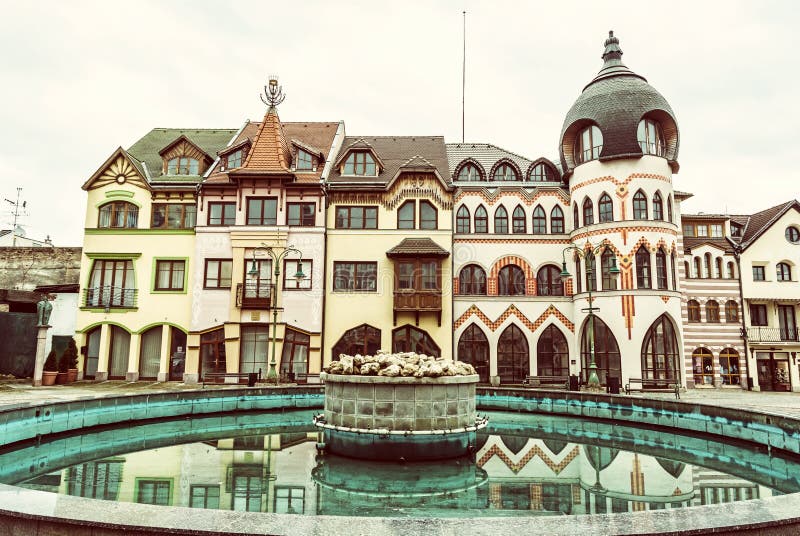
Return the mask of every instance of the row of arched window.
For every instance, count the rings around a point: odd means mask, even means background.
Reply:
[[[466,160],[457,166],[454,180],[466,182],[491,181],[509,182],[522,181],[521,173],[518,167],[509,160],[504,160],[497,163],[491,171],[491,177],[487,180],[487,174],[481,165],[477,161],[471,160]],[[531,166],[527,173],[527,180],[534,182],[559,182],[559,175],[553,166],[544,162],[540,162]]]
[[[505,207],[501,205],[495,209],[493,217],[493,225],[492,229],[495,234],[524,234],[528,232],[528,219],[522,205],[517,205],[513,211],[510,219]],[[456,212],[456,233],[466,234],[472,232],[479,234],[485,234],[489,232],[489,220],[487,211],[482,204],[475,209],[474,219],[471,218],[469,209],[462,204]],[[548,234],[548,216],[541,205],[537,205],[533,211],[530,230],[534,234]],[[560,206],[556,206],[550,211],[549,232],[553,234],[565,234],[565,225],[564,214]]]
[[[573,224],[576,229],[580,227],[581,220],[584,226],[600,223],[611,222],[615,221],[613,200],[610,195],[603,191],[597,203],[597,218],[595,218],[595,209],[593,201],[588,196],[584,198],[580,210],[577,202],[573,203]],[[652,197],[652,211],[649,210],[647,195],[640,189],[634,195],[632,199],[632,220],[651,220],[674,222],[674,216],[671,196],[666,196],[666,218],[665,220],[664,201],[658,190]]]
[[[503,296],[517,296],[526,294],[526,277],[524,271],[518,266],[509,264],[499,270],[497,280],[497,294]],[[469,264],[460,269],[458,295],[487,295],[487,276],[483,268],[475,264]],[[564,296],[564,285],[562,281],[559,268],[555,265],[545,265],[538,270],[536,277],[536,296]]]
[[[689,261],[685,261],[684,265],[687,278],[715,278],[719,279],[724,278],[732,279],[736,278],[736,271],[734,261],[729,261],[726,265],[726,270],[723,270],[723,259],[720,257],[715,257],[712,264],[712,255],[709,253],[705,253],[702,258],[694,255],[691,266]]]
[[[695,385],[713,385],[715,372],[714,361],[714,357],[712,353],[709,349],[702,347],[698,347],[692,353],[693,378]],[[719,366],[719,376],[723,385],[740,385],[741,380],[740,375],[740,369],[739,365],[740,361],[739,353],[732,348],[725,348],[720,353],[718,362]]]
[[[714,300],[708,300],[705,305],[706,315],[706,322],[711,323],[720,323],[720,304]],[[739,310],[737,301],[730,300],[725,303],[725,322],[730,323],[739,322]],[[690,300],[687,302],[688,322],[693,323],[697,323],[701,322],[701,306],[697,300]]]
[[[634,256],[635,272],[637,289],[654,289],[667,290],[671,279],[671,290],[677,290],[677,279],[675,269],[675,256],[674,251],[668,256],[664,248],[660,245],[653,256],[646,245],[640,245]],[[597,281],[598,275],[595,269],[596,259],[589,254],[585,259],[585,269],[582,273],[580,257],[575,259],[576,269],[576,292],[580,293],[584,290],[581,274],[585,275],[586,289],[593,291],[598,290]],[[607,248],[600,254],[600,290],[617,290],[617,278],[611,269],[615,264],[615,253]]]

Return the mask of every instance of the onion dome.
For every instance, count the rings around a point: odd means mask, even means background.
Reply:
[[[617,37],[610,30],[602,57],[604,65],[592,81],[584,87],[583,91],[569,111],[563,125],[560,140],[561,160],[565,174],[570,174],[573,169],[582,162],[594,159],[606,160],[653,154],[667,158],[673,170],[677,172],[678,130],[674,113],[665,98],[640,75],[630,70],[622,61],[622,51]],[[584,137],[578,137],[587,128],[594,132]],[[641,125],[642,119],[650,121]]]

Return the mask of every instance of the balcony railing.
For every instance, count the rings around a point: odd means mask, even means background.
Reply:
[[[799,332],[798,328],[774,327],[748,327],[746,330],[746,338],[751,342],[767,342],[771,343],[792,342],[800,341]]]
[[[427,290],[423,291],[417,290],[396,290],[394,293],[394,309],[397,311],[440,311],[442,307],[442,298],[440,290]]]
[[[238,283],[236,289],[236,306],[244,309],[270,309],[272,305],[272,284],[263,282],[257,285],[249,283]]]
[[[115,308],[132,308],[137,306],[137,289],[125,288],[105,286],[87,288],[83,290],[82,303],[82,307],[93,307],[110,309]]]

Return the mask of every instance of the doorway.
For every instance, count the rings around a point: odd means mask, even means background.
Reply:
[[[756,352],[758,377],[759,385],[762,391],[780,391],[787,392],[791,390],[791,384],[789,370],[789,356],[788,352]]]

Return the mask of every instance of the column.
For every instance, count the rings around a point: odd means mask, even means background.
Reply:
[[[169,380],[170,360],[170,355],[171,339],[170,341],[171,330],[169,325],[163,323],[162,328],[159,371],[157,377],[157,382],[165,382]]]
[[[139,377],[139,365],[141,354],[141,334],[137,333],[131,333],[130,338],[128,361],[128,368],[126,374],[126,381],[133,382],[137,381]]]
[[[497,335],[493,340],[489,337],[489,350],[490,368],[489,373],[490,379],[490,383],[492,386],[496,386],[500,385],[500,379],[498,373],[498,362],[497,347]]]
[[[42,386],[42,377],[44,362],[46,357],[45,353],[48,339],[47,334],[48,331],[51,326],[47,325],[41,325],[37,327],[37,342],[34,373],[32,386]]]
[[[101,330],[97,371],[95,377],[95,381],[104,381],[108,379],[109,349],[110,351],[110,328],[109,324],[101,324]]]

